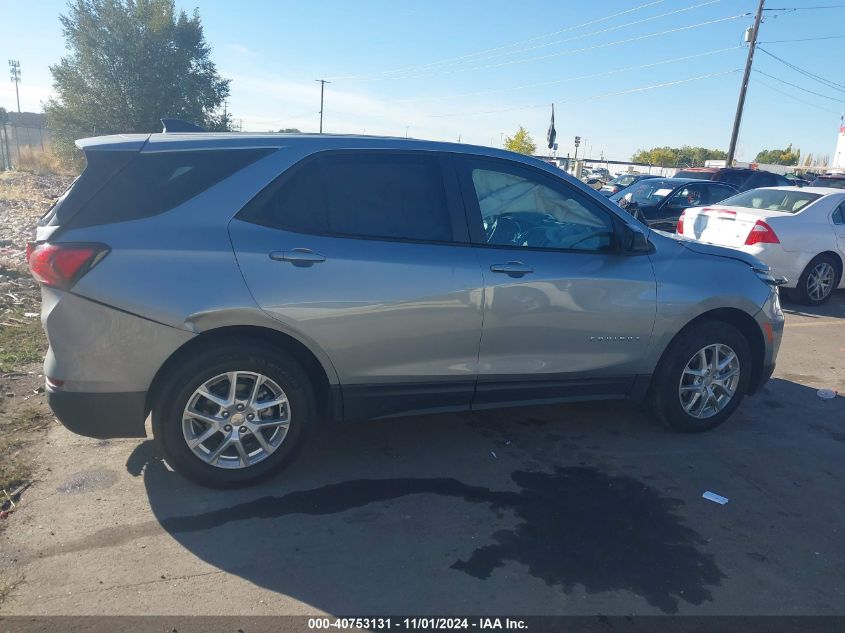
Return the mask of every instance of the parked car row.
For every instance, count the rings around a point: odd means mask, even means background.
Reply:
[[[796,301],[810,305],[818,305],[828,300],[834,290],[842,285],[845,256],[845,174],[829,174],[817,177],[812,186],[781,185],[792,181],[775,174],[748,169],[697,168],[680,171],[674,178],[659,178],[636,174],[620,176],[602,190],[604,194],[612,187],[618,190],[609,197],[649,228],[677,233],[685,237],[706,243],[736,248],[758,257],[771,266],[774,274],[785,279],[784,290]],[[761,183],[777,183],[772,186],[760,186]]]
[[[702,242],[735,248],[759,258],[772,268],[773,274],[786,278],[785,289],[795,300],[808,305],[818,305],[827,301],[834,290],[842,284],[845,255],[845,191],[827,187],[790,187],[756,189],[737,194],[713,205],[691,208],[684,211],[678,221],[676,233]]]
[[[735,187],[721,182],[703,181],[686,178],[648,178],[640,180],[634,184],[610,196],[610,200],[614,201],[636,218],[651,228],[673,232],[679,218],[685,209],[698,206],[713,204],[738,192]]]

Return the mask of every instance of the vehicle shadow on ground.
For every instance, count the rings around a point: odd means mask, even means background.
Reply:
[[[143,477],[151,506],[163,529],[195,555],[222,570],[330,613],[566,613],[578,608],[567,601],[569,594],[627,594],[627,611],[676,613],[681,605],[699,605],[712,600],[712,590],[726,579],[703,537],[684,516],[685,501],[669,493],[683,490],[700,455],[719,454],[719,461],[699,466],[696,477],[734,467],[725,457],[742,442],[764,453],[776,409],[834,406],[843,412],[842,402],[819,404],[806,386],[776,379],[728,424],[708,434],[687,435],[667,433],[629,403],[607,403],[507,410],[480,414],[426,416],[366,423],[327,433],[278,478],[251,489],[215,492],[186,482],[160,462],[150,441],[140,444],[126,463],[130,474]],[[778,438],[791,444],[797,435],[812,433],[815,441],[835,441],[833,424],[815,430],[794,425],[789,437]]]
[[[794,315],[819,318],[824,317],[834,317],[845,318],[845,289],[834,291],[830,299],[820,306],[810,306],[804,305],[794,302],[787,297],[782,297],[781,305],[784,313],[788,315]]]

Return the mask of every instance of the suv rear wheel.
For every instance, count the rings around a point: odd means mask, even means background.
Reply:
[[[738,407],[748,387],[752,365],[749,345],[742,333],[728,323],[711,321],[704,321],[688,328],[670,344],[654,377],[651,392],[651,404],[655,412],[665,424],[679,431],[693,432],[711,429],[725,421]]]
[[[201,352],[171,372],[153,410],[153,432],[158,448],[173,469],[196,483],[217,487],[245,485],[271,475],[291,459],[312,425],[315,411],[313,394],[307,375],[296,362],[281,351],[272,353],[252,341],[243,344],[231,343]]]

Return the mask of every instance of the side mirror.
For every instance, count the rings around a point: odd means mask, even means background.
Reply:
[[[632,253],[642,253],[651,251],[651,245],[648,240],[647,235],[637,228],[625,224],[623,229],[624,241],[623,240],[624,251]]]

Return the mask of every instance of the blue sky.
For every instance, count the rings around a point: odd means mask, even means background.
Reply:
[[[233,81],[229,108],[247,131],[262,131],[287,127],[317,131],[320,87],[313,79],[327,77],[324,129],[328,132],[382,134],[499,145],[502,137],[523,124],[543,146],[551,102],[555,102],[559,152],[566,155],[576,134],[585,139],[579,153],[625,160],[638,148],[685,144],[727,148],[746,51],[741,45],[744,28],[750,25],[757,0],[616,0],[603,2],[484,0],[427,0],[219,1],[176,1],[180,9],[199,9],[219,72]],[[738,160],[751,160],[760,149],[792,144],[816,155],[833,153],[841,113],[845,110],[845,89],[819,84],[758,51],[754,68],[770,76],[753,73],[738,148]],[[18,58],[22,66],[21,108],[36,112],[52,90],[48,67],[65,53],[58,16],[67,5],[59,0],[24,3],[0,0],[4,25],[0,59]],[[838,83],[844,83],[840,70],[845,51],[842,9],[767,12],[759,37],[763,48],[786,61]],[[769,9],[841,4],[832,0],[768,0]],[[6,79],[0,83],[0,105],[14,109],[14,86]],[[815,37],[810,41],[774,42]]]

